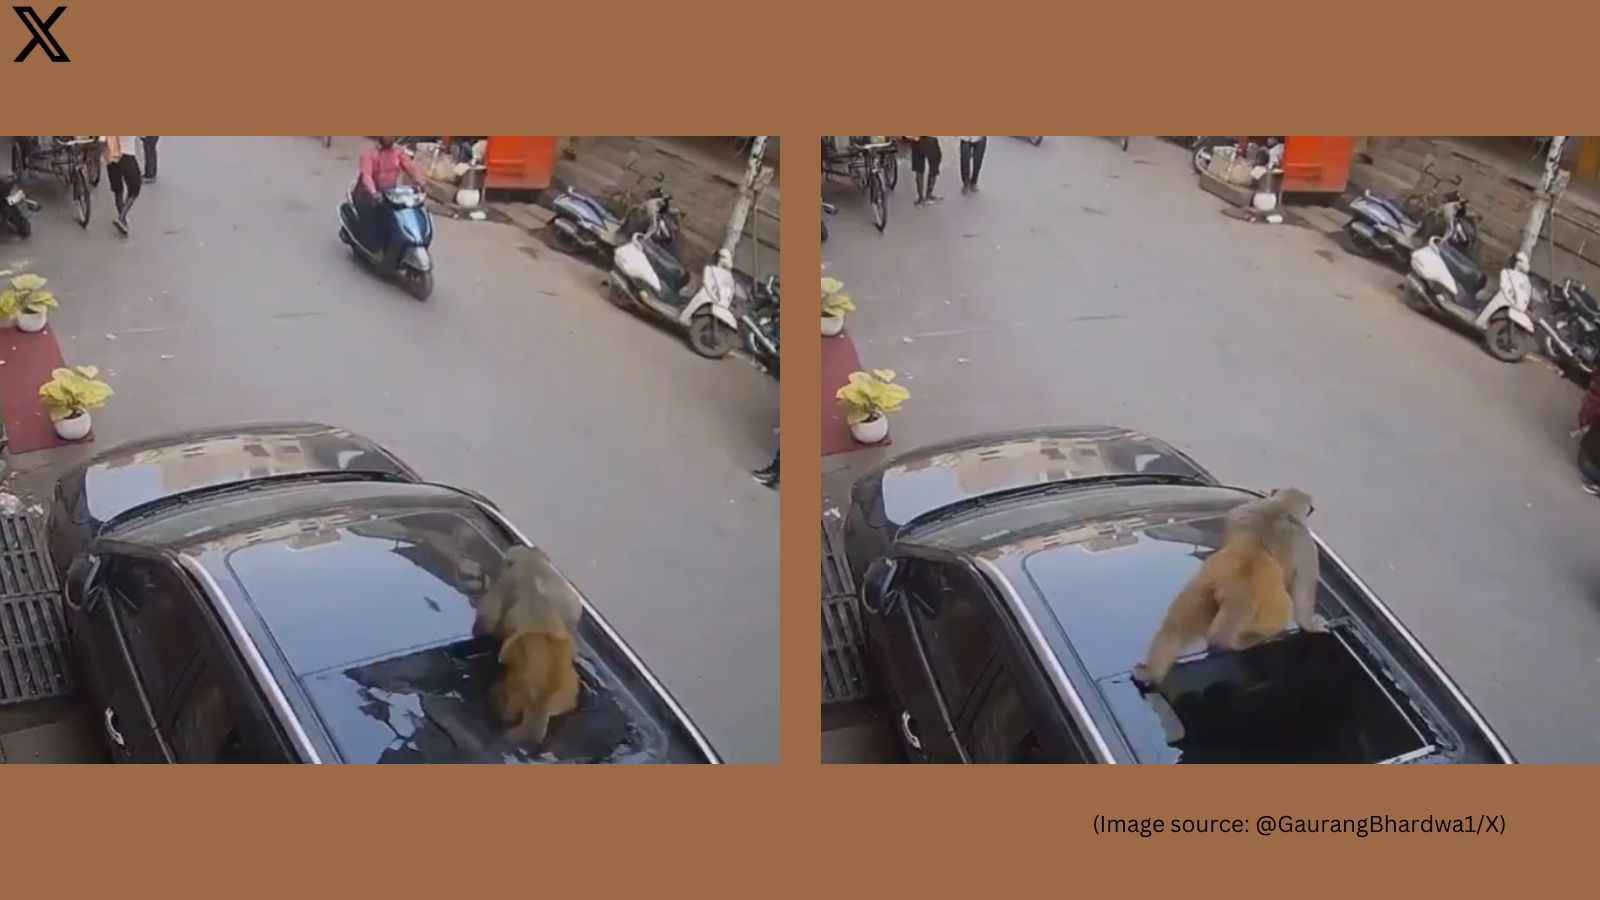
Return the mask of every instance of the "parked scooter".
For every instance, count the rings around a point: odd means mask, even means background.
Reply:
[[[1352,217],[1345,227],[1351,248],[1357,255],[1368,256],[1380,253],[1388,256],[1395,262],[1405,262],[1432,237],[1441,236],[1458,249],[1471,253],[1477,246],[1477,222],[1464,197],[1455,191],[1447,193],[1440,204],[1424,213],[1420,220],[1412,219],[1397,203],[1367,190],[1352,202],[1349,209]]]
[[[1584,284],[1569,276],[1548,292],[1548,313],[1537,320],[1541,346],[1546,357],[1564,370],[1588,378],[1600,370],[1600,305]]]
[[[559,248],[568,253],[590,253],[600,260],[609,261],[617,249],[627,243],[633,235],[640,234],[665,247],[673,247],[681,228],[670,195],[661,188],[652,189],[643,200],[619,218],[612,214],[599,199],[569,187],[551,203],[555,214],[549,226]]]
[[[749,302],[743,305],[738,315],[739,329],[745,349],[768,374],[775,378],[779,377],[780,344],[779,323],[779,279],[775,276],[769,276],[755,284]]]
[[[735,290],[731,253],[725,250],[719,251],[716,262],[703,268],[699,289],[690,294],[690,277],[669,249],[638,232],[615,251],[610,281],[617,300],[650,313],[685,330],[690,347],[698,354],[710,358],[725,357],[738,342],[739,326],[732,309]]]
[[[1532,292],[1527,255],[1517,253],[1511,266],[1501,269],[1498,288],[1491,296],[1485,275],[1473,260],[1441,237],[1435,235],[1411,255],[1411,271],[1406,282],[1412,307],[1419,311],[1438,313],[1472,328],[1482,336],[1485,347],[1492,356],[1504,362],[1518,362],[1535,348],[1534,325],[1528,313]]]
[[[32,225],[28,213],[37,211],[41,206],[26,195],[16,177],[0,175],[0,218],[21,237],[26,238],[31,235]]]
[[[365,261],[385,277],[398,281],[418,300],[427,300],[433,288],[433,262],[429,250],[433,233],[431,217],[421,191],[409,185],[399,185],[384,193],[381,214],[388,216],[383,231],[386,236],[385,246],[369,246],[370,237],[360,228],[355,196],[358,185],[353,184],[339,208],[340,238],[358,258]]]

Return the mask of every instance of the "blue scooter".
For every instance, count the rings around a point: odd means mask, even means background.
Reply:
[[[339,206],[340,238],[358,258],[365,261],[386,277],[398,281],[418,300],[427,300],[433,290],[433,262],[429,250],[433,234],[432,219],[420,190],[403,184],[385,192],[380,212],[386,219],[381,230],[384,240],[383,246],[371,246],[368,242],[374,239],[361,228],[355,197],[356,185],[352,185],[344,202]]]

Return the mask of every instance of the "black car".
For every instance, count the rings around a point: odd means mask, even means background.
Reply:
[[[497,646],[471,636],[475,602],[500,571],[506,549],[530,543],[487,499],[426,481],[372,441],[337,427],[299,423],[251,425],[173,435],[104,451],[59,478],[49,521],[50,554],[62,578],[74,653],[114,760],[132,762],[719,762],[688,717],[604,620],[587,603],[579,635],[579,708],[555,720],[545,742],[531,752],[509,743],[486,698],[499,673]]]
[[[1247,763],[1513,762],[1508,750],[1445,673],[1378,598],[1319,540],[1322,558],[1317,610],[1332,624],[1326,635],[1290,631],[1245,651],[1185,656],[1156,692],[1131,677],[1171,601],[1221,540],[1226,513],[1257,494],[1221,485],[1194,462],[1162,441],[1112,426],[998,433],[920,449],[896,458],[855,482],[845,526],[846,555],[859,589],[868,643],[906,757],[922,762]]]

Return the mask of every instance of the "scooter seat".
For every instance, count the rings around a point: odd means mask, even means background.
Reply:
[[[565,199],[586,211],[592,217],[601,223],[603,227],[614,230],[619,229],[623,223],[595,198],[583,193],[569,189],[564,195]]]
[[[1600,304],[1584,284],[1573,282],[1568,285],[1567,294],[1572,300],[1576,308],[1592,320],[1600,321]]]
[[[1485,274],[1473,260],[1451,243],[1446,241],[1439,241],[1437,245],[1442,260],[1465,295],[1471,297],[1479,293],[1486,283],[1487,279]]]
[[[1364,195],[1366,200],[1373,205],[1381,208],[1396,219],[1401,228],[1414,233],[1419,227],[1421,223],[1407,215],[1398,204],[1387,198],[1367,191]]]
[[[687,271],[671,252],[654,241],[642,240],[637,242],[661,282],[666,295],[663,299],[671,301],[679,297],[687,286],[690,279]]]

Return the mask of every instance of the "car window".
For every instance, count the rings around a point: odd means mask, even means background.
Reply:
[[[960,736],[971,763],[1010,764],[1059,762],[1064,760],[1047,758],[1042,741],[1042,734],[1004,664],[996,664],[997,671],[979,700],[972,718]]]
[[[141,684],[155,709],[163,708],[178,680],[196,655],[198,643],[186,616],[185,605],[192,602],[188,588],[179,574],[159,564],[141,560],[120,560],[112,579],[113,588],[119,597],[118,614]]]
[[[250,719],[253,715],[248,709],[231,702],[226,686],[214,670],[201,658],[172,714],[167,739],[177,763],[208,763],[229,764],[283,762],[259,746],[256,736],[262,733]]]
[[[917,631],[922,640],[938,688],[951,714],[956,715],[995,652],[996,644],[990,634],[981,604],[988,602],[982,589],[965,570],[951,564],[918,561],[907,575],[906,600]]]

